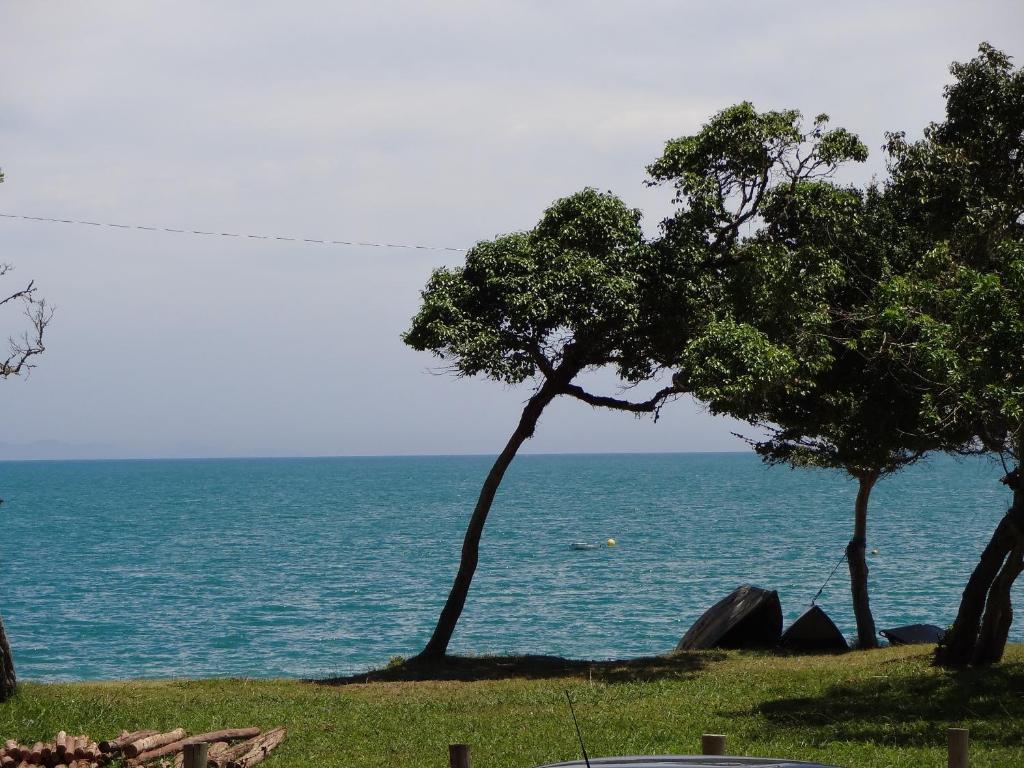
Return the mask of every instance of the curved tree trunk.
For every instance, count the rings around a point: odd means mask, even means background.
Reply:
[[[14,694],[16,687],[16,676],[10,647],[1,618],[0,619],[0,702],[6,701]]]
[[[868,577],[869,571],[866,558],[866,543],[868,503],[871,491],[879,476],[878,472],[869,472],[857,475],[859,485],[855,506],[855,521],[854,534],[846,549],[850,575],[852,600],[856,623],[859,647],[863,649],[878,647],[878,643],[875,624],[869,604]]]
[[[972,573],[964,590],[956,618],[936,652],[935,661],[940,665],[956,667],[967,666],[973,658],[987,595],[1001,568],[1008,553],[1024,541],[1024,485],[1018,468],[1004,478],[1003,482],[1015,490],[1013,505],[997,526],[977,565]]]
[[[1013,612],[1011,598],[1011,589],[1016,579],[1024,569],[1024,549],[1018,546],[1008,556],[990,588],[980,630],[972,659],[972,664],[982,666],[998,663],[1002,658],[1013,618]]]
[[[526,404],[517,427],[493,465],[485,480],[465,534],[459,568],[449,595],[440,615],[435,630],[425,647],[414,659],[421,661],[432,661],[441,659],[445,654],[458,620],[461,615],[477,565],[480,540],[489,511],[504,474],[522,444],[533,435],[536,425],[543,410],[561,391],[561,387],[570,381],[572,376],[554,381],[549,378]]]

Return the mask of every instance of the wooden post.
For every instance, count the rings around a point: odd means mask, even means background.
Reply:
[[[470,768],[470,750],[469,745],[463,744],[450,744],[449,748],[450,768]]]
[[[948,768],[968,768],[969,760],[969,729],[963,728],[950,728],[948,731]]]
[[[209,744],[205,742],[189,744],[184,745],[184,761],[183,768],[206,768],[208,755]]]
[[[726,755],[726,736],[721,734],[703,734],[701,738],[702,754],[705,755],[722,756]]]

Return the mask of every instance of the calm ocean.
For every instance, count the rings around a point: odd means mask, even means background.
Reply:
[[[491,459],[484,457],[1,462],[0,605],[21,679],[60,680],[182,676],[318,676],[356,672],[417,651],[427,639],[454,574],[464,527]],[[837,473],[764,467],[752,454],[671,454],[663,455],[538,455],[517,457],[499,493],[484,536],[479,570],[451,650],[462,653],[542,653],[594,659],[667,652],[704,608],[743,582],[778,589],[787,621],[801,613],[841,556],[851,528],[855,486]],[[951,622],[966,578],[1010,498],[992,461],[937,458],[881,482],[874,493],[869,528],[872,604],[879,626]],[[819,601],[848,635],[854,632],[844,565]],[[619,546],[575,552],[572,541],[603,542],[612,536]]]

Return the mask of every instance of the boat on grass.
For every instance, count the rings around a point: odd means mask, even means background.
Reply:
[[[798,651],[838,652],[850,650],[845,637],[828,615],[818,605],[812,605],[782,633],[779,644],[782,648]]]
[[[928,644],[935,644],[941,641],[945,635],[945,630],[938,626],[930,624],[912,624],[889,629],[883,629],[878,633],[889,641],[891,645]]]
[[[677,651],[717,648],[745,649],[774,648],[779,642],[782,630],[782,613],[778,593],[751,585],[742,585],[710,608],[693,624],[676,646]]]

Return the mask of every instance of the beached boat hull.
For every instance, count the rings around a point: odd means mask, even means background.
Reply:
[[[780,646],[786,649],[799,651],[838,652],[849,650],[847,640],[828,615],[818,605],[812,605],[783,632],[780,641]]]
[[[945,630],[939,626],[928,624],[914,624],[894,628],[881,630],[879,634],[888,639],[891,645],[924,644],[936,644],[945,636]]]
[[[750,585],[743,585],[711,607],[693,624],[677,645],[677,651],[717,648],[750,649],[775,647],[780,640],[782,628],[782,612],[777,592]]]

